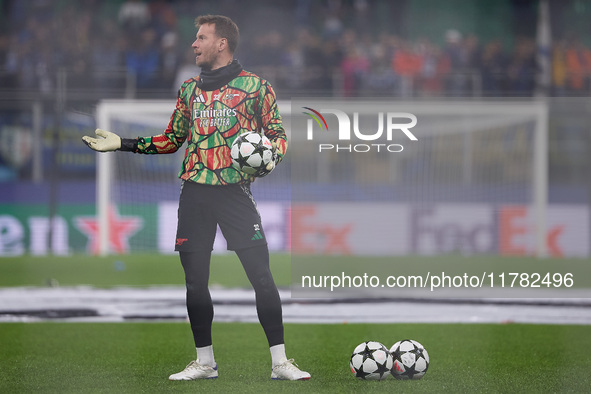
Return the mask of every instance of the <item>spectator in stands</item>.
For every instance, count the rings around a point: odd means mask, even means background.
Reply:
[[[283,35],[278,30],[271,29],[257,35],[253,41],[253,45],[251,49],[247,54],[247,59],[243,60],[251,67],[256,67],[257,69],[263,67],[279,67],[283,65],[285,61],[284,57],[285,49],[285,44]]]
[[[566,64],[568,72],[567,77],[567,87],[570,93],[575,95],[588,94],[589,82],[589,77],[591,74],[591,51],[583,46],[579,38],[577,37],[570,37],[572,38],[567,40],[568,44],[566,50]]]
[[[157,82],[158,88],[162,89],[166,89],[174,82],[177,71],[183,61],[178,44],[178,37],[176,33],[171,31],[169,31],[161,37],[160,44],[160,53],[159,76]]]
[[[92,34],[91,49],[91,62],[93,66],[92,73],[92,77],[101,97],[110,91],[125,86],[125,72],[124,55],[126,43],[126,38],[121,32],[115,21],[106,19],[99,26],[97,34]]]
[[[378,21],[377,13],[386,4],[369,0],[316,2],[309,0],[299,0],[291,3],[277,3],[278,13],[298,13],[293,25],[307,29],[302,32],[294,28],[296,36],[287,38],[289,26],[279,22],[276,27],[282,33],[266,28],[257,48],[244,46],[245,63],[271,68],[264,74],[276,77],[278,85],[294,92],[312,89],[329,94],[341,90],[332,88],[332,81],[339,81],[347,95],[358,94],[364,77],[370,90],[383,81],[383,90],[388,90],[389,76],[383,66],[383,56],[392,59],[392,70],[408,82],[401,92],[406,95],[415,94],[420,90],[427,94],[438,94],[443,77],[447,94],[458,96],[471,94],[473,87],[470,83],[472,77],[480,78],[484,95],[530,95],[535,83],[535,47],[532,40],[517,39],[510,53],[504,51],[499,41],[491,42],[481,49],[477,37],[473,35],[462,36],[458,30],[452,29],[445,33],[445,44],[441,47],[414,40],[396,54],[395,38],[388,35],[386,31],[376,32],[381,48],[376,50],[375,40],[367,41],[370,31],[392,26],[377,23],[366,29],[345,29],[365,20]],[[3,87],[53,94],[58,69],[78,70],[78,77],[70,76],[70,82],[83,82],[83,73],[88,72],[100,88],[118,88],[118,94],[125,90],[125,80],[112,77],[120,70],[122,76],[126,66],[139,76],[138,89],[169,89],[185,55],[178,50],[178,30],[183,28],[182,19],[195,8],[194,0],[125,0],[113,1],[87,0],[64,6],[64,2],[7,0],[4,35],[0,36],[0,65],[3,69]],[[580,39],[570,34],[552,50],[554,94],[588,94],[591,72],[591,51]],[[244,11],[251,8],[246,2],[222,1],[224,7],[232,6],[234,13],[249,15]],[[408,50],[413,50],[420,60],[416,61]]]
[[[404,97],[413,95],[415,81],[422,69],[422,58],[416,53],[408,42],[401,40],[398,47],[396,49],[392,61],[392,67],[395,73],[399,78],[399,94]]]
[[[329,65],[325,51],[320,36],[312,33],[308,30],[302,30],[299,35],[300,39],[305,71],[303,75],[302,86],[309,93],[313,94],[330,89],[331,76],[328,69]]]
[[[535,87],[536,68],[535,53],[535,45],[533,40],[528,38],[519,38],[516,43],[511,57],[506,69],[508,88],[511,95],[526,97],[532,95]]]
[[[126,53],[126,65],[128,72],[132,72],[136,78],[138,88],[141,89],[153,88],[156,82],[157,73],[159,65],[160,53],[157,43],[157,39],[156,32],[152,29],[146,29],[141,34],[139,44],[131,43]]]
[[[361,52],[357,47],[353,46],[346,49],[345,55],[340,65],[340,69],[343,79],[343,93],[344,97],[352,97],[357,96],[362,85],[364,79],[370,69],[370,62]]]
[[[363,87],[364,95],[369,96],[379,96],[394,95],[397,81],[397,77],[391,65],[391,59],[388,55],[387,47],[382,46],[377,46],[372,49],[370,61],[370,68],[364,81]]]
[[[444,78],[450,71],[450,62],[448,57],[435,45],[427,39],[422,39],[417,49],[418,54],[421,59],[421,66],[416,85],[419,92],[423,95],[440,95],[443,91],[443,82]]]
[[[476,70],[480,68],[480,64],[482,56],[482,48],[480,47],[479,38],[474,34],[469,34],[463,41],[463,52],[464,62],[463,66],[469,70]]]
[[[463,41],[463,51],[464,61],[463,68],[466,78],[466,94],[473,92],[478,93],[474,91],[476,79],[480,77],[479,72],[481,65],[480,63],[482,55],[482,49],[479,42],[479,38],[474,34],[468,34]]]
[[[12,43],[15,39],[8,29],[0,31],[0,85],[5,89],[13,90],[18,88],[18,68],[16,56],[16,52],[12,50],[17,48]]]
[[[335,87],[335,77],[338,73],[344,56],[343,51],[336,39],[328,39],[323,42],[324,64],[324,68],[327,75],[325,82],[326,95],[330,96],[334,94]]]
[[[288,89],[301,89],[301,81],[305,72],[305,61],[302,43],[296,39],[292,39],[287,41],[287,44],[284,49],[284,59],[285,71],[281,79],[280,86],[283,86]]]
[[[482,53],[480,64],[480,69],[482,85],[482,92],[484,96],[499,97],[505,93],[506,85],[506,77],[505,72],[507,65],[507,61],[501,42],[498,40],[491,40],[485,47]]]
[[[461,33],[454,29],[449,29],[445,34],[445,46],[443,50],[445,55],[448,59],[450,64],[450,71],[446,79],[446,93],[451,96],[463,96],[466,92],[467,81],[466,68],[466,62],[467,58],[464,47]]]
[[[171,32],[177,33],[178,23],[177,13],[175,11],[173,7],[172,2],[164,0],[151,0],[148,7],[150,16],[148,21],[150,26],[155,30],[158,36],[163,37],[168,33]]]
[[[133,34],[138,33],[147,27],[151,20],[151,16],[149,6],[141,0],[126,0],[119,9],[118,18],[120,25],[128,34]]]
[[[561,39],[553,43],[551,58],[552,79],[553,95],[562,96],[566,94],[567,90],[568,67],[567,66],[567,45],[565,39]]]

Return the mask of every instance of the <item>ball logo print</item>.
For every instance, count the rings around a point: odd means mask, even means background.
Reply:
[[[429,355],[425,347],[415,340],[406,339],[397,342],[391,347],[390,352],[393,358],[393,368],[391,369],[391,373],[396,379],[403,380],[417,380],[422,378],[425,374],[429,366]]]
[[[350,368],[355,377],[364,380],[382,380],[388,377],[393,366],[393,359],[387,348],[382,343],[375,341],[367,341],[358,345],[354,350],[350,359]]]
[[[265,136],[252,131],[242,134],[234,140],[231,149],[231,157],[233,165],[240,171],[250,175],[259,176],[263,175],[267,171],[266,166],[274,160],[274,156],[273,147],[269,139]]]

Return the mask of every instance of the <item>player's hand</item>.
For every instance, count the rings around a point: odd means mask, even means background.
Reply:
[[[276,165],[276,155],[274,155],[273,160],[266,165],[265,171],[263,176],[266,175],[267,175],[275,169]]]
[[[270,173],[275,169],[276,165],[275,154],[274,157],[272,161],[268,163],[266,167],[263,169],[259,169],[255,175],[256,177],[260,178],[264,177]]]
[[[262,171],[261,169],[257,175],[257,177],[263,177],[267,175],[272,172],[275,168],[278,160],[278,156],[276,152],[277,147],[276,143],[272,140],[273,151],[273,155],[272,159]]]
[[[105,130],[99,129],[95,130],[96,135],[104,138],[95,138],[87,136],[82,137],[82,139],[87,146],[96,151],[103,152],[115,151],[121,148],[121,138],[116,134]]]

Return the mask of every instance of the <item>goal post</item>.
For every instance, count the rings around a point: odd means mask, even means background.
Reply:
[[[548,191],[549,183],[549,145],[548,141],[549,137],[548,126],[549,121],[548,116],[548,105],[547,101],[541,99],[535,102],[534,110],[536,117],[536,127],[534,141],[534,178],[533,199],[535,210],[536,224],[536,248],[537,256],[541,258],[547,258],[548,254],[546,238],[547,228]]]
[[[138,135],[131,135],[121,130],[114,130],[114,119],[128,120],[138,122],[144,121],[155,116],[162,119],[155,120],[156,124],[165,125],[173,111],[175,105],[174,101],[138,100],[102,100],[97,107],[97,128],[112,131],[124,138],[134,138]],[[111,152],[103,153],[97,152],[96,203],[98,230],[99,255],[108,255],[111,251],[109,245],[110,224],[109,219],[109,209],[113,205],[112,196],[112,185],[115,155],[122,153]],[[161,133],[165,128],[161,127]]]

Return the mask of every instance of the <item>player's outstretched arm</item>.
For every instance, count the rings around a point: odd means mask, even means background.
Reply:
[[[103,152],[115,151],[121,148],[121,138],[116,134],[105,130],[99,129],[95,130],[96,135],[103,138],[95,138],[87,136],[82,137],[82,140],[92,149],[96,151]]]

